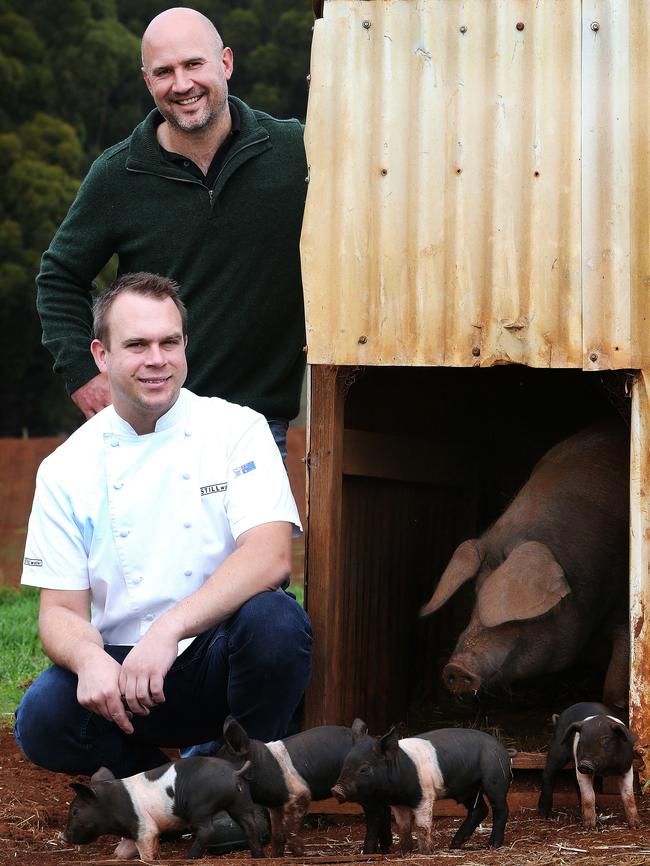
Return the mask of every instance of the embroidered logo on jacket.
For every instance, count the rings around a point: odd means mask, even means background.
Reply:
[[[43,559],[36,559],[25,557],[24,560],[24,565],[34,567],[43,567]]]
[[[221,482],[201,487],[200,490],[201,496],[205,496],[214,493],[223,492],[227,490],[227,482]]]
[[[239,476],[248,473],[256,468],[255,462],[250,460],[249,462],[239,467],[234,468],[234,475]]]

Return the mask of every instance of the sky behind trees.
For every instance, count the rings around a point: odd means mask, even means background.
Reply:
[[[41,330],[35,308],[35,279],[41,256],[69,206],[90,163],[103,149],[123,139],[154,105],[140,76],[140,37],[149,20],[162,10],[184,3],[155,0],[0,0],[0,266],[0,404],[0,436],[53,435],[73,430],[83,419],[65,393],[62,381],[51,372],[52,358],[40,344]],[[235,72],[229,90],[253,106],[280,117],[305,117],[313,14],[308,0],[198,0],[185,3],[209,16],[235,54]],[[111,276],[110,266],[99,278],[100,285]]]

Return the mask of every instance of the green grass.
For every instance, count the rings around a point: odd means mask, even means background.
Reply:
[[[49,664],[41,649],[37,625],[39,591],[28,586],[20,590],[7,588],[0,589],[0,658],[2,662],[0,669],[0,724],[11,724],[13,720],[13,713],[28,684]]]

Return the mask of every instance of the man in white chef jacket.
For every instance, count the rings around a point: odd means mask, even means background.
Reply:
[[[265,418],[250,409],[215,398],[201,398],[182,388],[186,375],[186,312],[172,281],[152,274],[123,275],[95,304],[95,336],[91,348],[99,370],[107,373],[113,402],[83,425],[40,466],[28,532],[22,582],[41,588],[39,626],[44,650],[53,663],[27,691],[16,713],[16,738],[26,757],[42,767],[70,774],[90,774],[105,765],[121,778],[166,762],[160,747],[185,747],[220,737],[224,717],[231,712],[252,736],[267,741],[284,736],[311,674],[311,630],[308,617],[294,599],[280,588],[291,566],[291,537],[302,529],[282,461]]]

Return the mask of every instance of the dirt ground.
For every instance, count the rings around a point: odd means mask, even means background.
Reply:
[[[495,852],[485,849],[491,826],[488,820],[460,851],[449,851],[448,846],[461,818],[435,818],[434,823],[436,853],[427,857],[414,854],[405,858],[396,853],[385,857],[359,855],[363,833],[362,819],[349,815],[327,816],[312,814],[307,817],[305,857],[272,862],[291,864],[333,864],[357,861],[374,863],[385,860],[416,864],[422,862],[466,866],[500,866],[505,863],[514,866],[611,866],[647,866],[650,862],[650,798],[639,798],[642,829],[629,831],[618,806],[601,815],[602,828],[595,832],[585,831],[580,824],[578,807],[565,809],[549,822],[540,821],[533,810],[513,812],[507,825],[504,847]],[[118,862],[112,858],[117,838],[103,837],[92,845],[73,846],[60,840],[59,835],[64,826],[72,792],[68,786],[70,778],[37,769],[23,759],[8,729],[0,730],[0,864],[20,864],[24,866],[63,866],[67,864],[101,864]],[[160,850],[160,864],[183,863],[190,844],[189,837],[174,841],[163,841]],[[245,851],[228,856],[207,857],[198,862],[240,866],[249,859]]]

